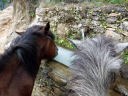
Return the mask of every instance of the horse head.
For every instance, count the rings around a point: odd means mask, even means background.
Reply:
[[[29,34],[31,34],[37,37],[36,39],[36,43],[37,45],[35,46],[38,46],[38,55],[40,59],[51,59],[57,55],[57,49],[56,45],[54,41],[55,38],[53,33],[52,33],[50,29],[50,25],[49,22],[45,25],[47,26],[36,25],[31,27],[26,30],[26,32],[19,32],[21,33],[17,32],[15,32],[22,36],[23,37],[22,35]]]
[[[48,22],[45,27],[43,26],[37,26],[39,27],[37,33],[39,32],[41,37],[41,39],[40,37],[37,41],[37,43],[40,48],[39,47],[39,52],[41,59],[50,59],[56,56],[57,54],[57,49],[56,45],[54,41],[55,38],[53,34],[50,30],[50,25]]]

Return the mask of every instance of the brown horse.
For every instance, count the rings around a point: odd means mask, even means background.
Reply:
[[[57,53],[57,48],[54,42],[54,36],[50,30],[50,26],[48,22],[46,25],[47,26],[41,26],[37,25],[27,29],[27,30],[24,34],[19,37],[16,38],[7,50],[6,49],[4,54],[0,56],[0,96],[31,96],[32,91],[34,83],[41,61],[41,59],[52,59]]]

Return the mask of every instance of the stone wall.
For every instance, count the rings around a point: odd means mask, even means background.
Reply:
[[[58,34],[58,35],[64,37],[68,35],[66,34],[75,34],[80,33],[81,29],[83,29],[86,35],[87,34],[89,34],[85,32],[87,32],[87,28],[88,28],[92,29],[90,31],[91,34],[105,33],[108,35],[114,36],[118,39],[119,39],[123,40],[127,38],[128,34],[127,35],[128,29],[128,12],[125,6],[110,5],[106,5],[98,7],[93,7],[95,6],[87,3],[84,4],[71,4],[65,5],[65,4],[54,6],[47,8],[38,8],[36,13],[38,20],[38,22],[41,22],[50,21],[52,26],[52,30]]]

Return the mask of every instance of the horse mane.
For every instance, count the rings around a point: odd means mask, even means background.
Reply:
[[[36,74],[38,70],[39,67],[37,59],[38,61],[39,57],[38,59],[37,48],[37,41],[36,43],[37,37],[38,39],[40,35],[42,38],[46,35],[42,34],[44,33],[38,32],[40,28],[40,26],[34,26],[32,27],[27,29],[27,31],[21,36],[20,36],[13,40],[9,48],[5,50],[4,55],[3,53],[0,57],[0,71],[2,71],[8,62],[8,60],[10,60],[12,56],[12,55],[16,53],[17,54],[17,58],[19,59],[21,64],[23,64],[23,66],[31,76],[36,76]]]
[[[117,42],[110,38],[103,35],[91,39],[87,39],[80,44],[78,46],[79,50],[76,51],[74,55],[76,56],[76,58],[73,62],[71,69],[73,73],[73,79],[70,81],[69,86],[70,86],[72,90],[74,90],[77,95],[80,96],[108,96],[108,89],[110,85],[112,79],[114,78],[112,74],[111,73],[115,72],[120,68],[122,61],[123,60],[119,59],[115,50],[115,46]]]

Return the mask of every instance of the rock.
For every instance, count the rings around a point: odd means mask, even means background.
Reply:
[[[116,23],[117,19],[117,17],[108,17],[106,21],[108,22],[106,23],[112,24]]]
[[[120,13],[111,13],[107,16],[110,17],[115,17],[120,16]]]
[[[18,36],[20,36],[15,32],[11,32],[11,33],[7,35],[7,39],[5,44],[5,48],[8,48],[13,40]]]
[[[45,12],[46,14],[49,9],[50,8],[48,8],[37,8],[36,11],[35,15],[36,13],[36,15],[33,21],[29,26],[38,25],[44,25],[47,21],[44,20],[45,14]]]
[[[120,70],[120,73],[121,77],[128,80],[128,65],[127,64],[123,64]]]
[[[65,94],[65,90],[59,90],[62,88],[53,87],[54,92],[55,96],[67,96]]]
[[[67,82],[67,81],[64,77],[63,79],[63,75],[62,77],[61,75],[54,72],[50,72],[49,74],[50,78],[54,80],[59,86],[66,86]]]
[[[128,21],[124,21],[120,26],[121,29],[125,31],[128,31]]]
[[[128,37],[128,32],[124,31],[123,31],[120,33],[124,36]]]
[[[112,5],[105,5],[107,6],[102,6],[94,9],[95,11],[99,11],[100,10],[105,13],[111,13],[112,11],[122,13],[123,12],[127,13],[128,12],[126,8],[122,6]]]
[[[120,40],[121,38],[120,34],[119,34],[114,31],[116,30],[112,28],[108,28],[105,33],[106,36],[109,36],[117,40]]]
[[[101,26],[92,26],[94,27],[90,27],[94,32],[99,33],[104,33],[105,31],[105,29]]]
[[[47,93],[46,92],[50,91],[45,89],[46,88],[40,88],[40,85],[39,85],[35,83],[32,94],[32,96],[47,96]]]
[[[117,85],[115,89],[114,90],[119,93],[123,95],[120,96],[128,96],[128,89],[126,89],[126,87],[122,85]]]
[[[99,26],[100,24],[100,22],[98,21],[92,20],[93,27],[94,26]]]
[[[99,16],[93,16],[93,20],[97,21],[101,19],[100,18]]]
[[[49,62],[48,66],[49,64],[49,68],[51,68],[53,73],[55,73],[64,78],[66,79],[64,80],[68,80],[71,76],[71,73],[68,67],[64,65],[57,62],[51,61],[53,62]]]
[[[8,7],[1,12],[0,15],[0,32],[4,32],[5,31],[9,28],[10,24],[11,22],[12,24],[12,13],[13,9],[12,11],[12,6],[10,6]],[[1,36],[1,35],[0,34],[0,36]]]
[[[2,11],[0,13],[0,53],[3,53],[5,48],[6,42],[8,38],[7,37],[10,33],[11,32],[12,20],[12,14],[13,10],[12,6],[10,6],[8,7]]]
[[[107,27],[110,28],[117,29],[119,26],[119,24],[107,24]]]
[[[96,11],[94,10],[92,14],[91,12],[92,16],[97,16],[101,14],[101,10]]]
[[[65,37],[66,35],[66,31],[67,33],[68,29],[66,25],[61,23],[62,24],[58,24],[57,29],[57,34],[61,37]]]
[[[121,14],[119,13],[111,13],[106,17],[108,17],[106,21],[108,22],[106,23],[112,24],[116,23],[116,22]]]
[[[42,61],[42,64],[38,74],[36,80],[34,87],[32,96],[54,96],[52,95],[57,96],[66,96],[65,93],[66,91],[66,87],[67,81],[70,77],[71,78],[70,70],[66,66],[59,63],[53,61],[48,63],[49,64],[44,64],[44,61]]]

